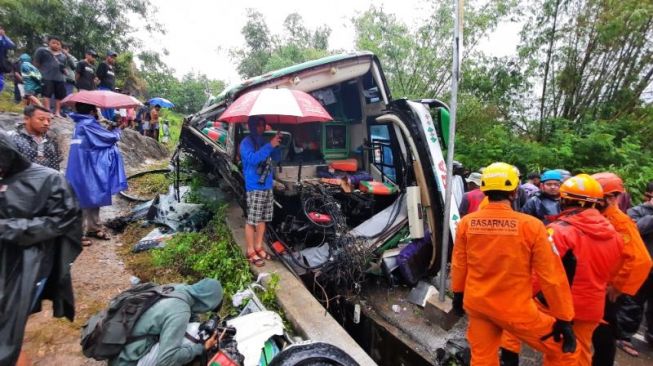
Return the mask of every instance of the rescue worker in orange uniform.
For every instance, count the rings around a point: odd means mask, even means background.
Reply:
[[[547,230],[561,257],[566,259],[573,255],[574,265],[564,266],[571,285],[575,315],[573,321],[573,327],[578,343],[578,347],[574,355],[578,366],[590,366],[592,357],[591,348],[592,334],[603,317],[607,287],[616,277],[618,269],[622,266],[623,241],[608,220],[596,209],[603,201],[603,190],[598,181],[586,174],[580,174],[565,181],[560,189],[562,212],[555,220],[547,226]],[[519,343],[514,335],[503,334],[501,359],[507,365],[518,365]],[[547,294],[543,293],[543,307],[551,306]],[[533,290],[540,299],[537,283]]]
[[[651,258],[641,237],[636,224],[619,207],[620,197],[625,191],[622,179],[614,173],[604,172],[592,175],[602,186],[604,195],[605,207],[601,212],[613,226],[620,235],[623,241],[623,262],[615,277],[608,286],[603,322],[598,326],[594,332],[592,340],[594,351],[592,366],[613,366],[616,354],[616,340],[620,337],[616,314],[618,309],[617,298],[622,294],[634,296],[647,278],[652,265]]]
[[[473,366],[499,366],[498,352],[503,330],[509,331],[522,341],[543,353],[545,365],[575,365],[573,353],[577,347],[571,321],[574,315],[571,293],[562,263],[547,235],[544,225],[534,217],[515,211],[511,208],[511,201],[517,197],[517,189],[520,183],[515,167],[505,163],[494,163],[482,170],[481,189],[490,201],[485,207],[462,218],[459,224],[453,252],[452,265],[452,289],[454,293],[453,308],[459,315],[466,312],[469,318],[467,334],[471,350]],[[550,306],[550,313],[546,314],[539,310],[533,297],[532,274],[537,277]]]

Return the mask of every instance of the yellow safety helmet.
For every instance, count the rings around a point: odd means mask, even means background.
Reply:
[[[483,170],[481,178],[481,191],[504,191],[511,192],[518,188],[519,184],[519,177],[518,170],[513,166],[509,164],[501,162],[496,162],[488,166]]]

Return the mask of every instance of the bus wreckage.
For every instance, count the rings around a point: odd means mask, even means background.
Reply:
[[[246,123],[220,123],[220,116],[231,103],[245,93],[262,88],[285,88],[302,90],[316,98],[333,117],[333,121],[297,124],[270,124],[269,137],[281,132],[281,161],[271,168],[274,179],[274,216],[268,228],[268,245],[292,272],[301,277],[309,287],[318,283],[324,294],[314,292],[317,298],[326,303],[334,294],[346,298],[366,293],[366,289],[382,282],[387,290],[388,285],[405,284],[410,288],[439,272],[446,170],[442,152],[449,121],[448,106],[435,99],[412,100],[393,99],[377,57],[367,51],[332,56],[296,65],[250,79],[228,88],[200,111],[185,118],[180,139],[180,146],[219,174],[224,184],[233,192],[238,203],[246,210],[244,184],[238,149],[241,140],[248,135]],[[455,203],[449,221],[453,238],[459,217]],[[370,281],[371,275],[384,280]]]

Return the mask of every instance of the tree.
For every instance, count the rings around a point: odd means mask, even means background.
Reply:
[[[119,54],[116,60],[116,87],[120,88],[124,92],[128,92],[132,95],[144,95],[146,91],[147,85],[133,60],[133,56],[132,52],[128,51]]]
[[[43,44],[45,37],[49,35],[58,35],[71,46],[73,55],[82,56],[87,49],[92,47],[102,54],[109,50],[120,52],[128,50],[130,46],[138,44],[138,40],[134,38],[131,17],[136,16],[147,30],[153,32],[164,32],[164,28],[153,19],[157,9],[148,0],[0,0],[0,16],[4,28],[16,43],[19,50],[30,53]]]
[[[584,121],[596,119],[610,119],[629,114],[640,106],[642,93],[651,83],[653,76],[653,3],[639,0],[541,0],[532,2],[528,10],[529,15],[522,33],[522,43],[519,50],[523,65],[536,84],[542,85],[539,107],[539,119],[537,123],[537,137],[542,140],[547,137],[546,127],[550,119],[560,118],[580,123]]]
[[[437,1],[433,0],[428,2],[430,16],[413,30],[398,20],[394,15],[386,13],[382,8],[372,7],[360,16],[354,19],[356,34],[356,44],[358,49],[371,51],[381,59],[385,72],[388,76],[391,89],[394,95],[406,98],[443,96],[449,88],[451,78],[453,14],[452,4],[448,1]],[[515,0],[498,0],[489,2],[473,1],[465,3],[465,30],[464,43],[465,51],[463,58],[469,58],[481,38],[514,8]]]
[[[201,109],[210,96],[219,94],[224,88],[224,82],[217,80],[211,80],[206,75],[198,73],[188,73],[178,80],[174,75],[174,70],[167,66],[161,59],[160,54],[152,52],[140,53],[141,65],[140,76],[141,74],[147,87],[147,91],[144,96],[148,99],[154,97],[163,97],[169,100],[175,104],[174,110],[184,114],[194,113]]]
[[[248,78],[281,68],[306,61],[326,56],[328,52],[328,40],[331,30],[328,26],[323,25],[311,30],[306,27],[301,16],[297,13],[293,13],[287,16],[284,22],[284,28],[283,35],[271,35],[269,29],[262,14],[256,10],[248,9],[247,22],[241,31],[246,41],[246,47],[231,50],[232,57],[238,64],[237,70],[243,78]]]

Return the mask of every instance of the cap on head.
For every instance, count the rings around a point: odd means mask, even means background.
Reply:
[[[93,56],[93,57],[97,57],[98,55],[96,51],[92,49],[90,49],[86,51],[86,54]]]
[[[19,56],[19,60],[22,62],[31,62],[31,56],[28,54],[24,53]]]
[[[117,52],[113,51],[108,51],[107,53],[107,57],[116,57],[118,56]]]
[[[519,182],[519,176],[517,168],[509,164],[501,162],[496,162],[484,168],[481,177],[481,183],[480,188],[482,192],[491,191],[502,191],[511,192],[518,188]]]
[[[473,183],[480,187],[481,185],[481,180],[482,176],[481,173],[476,172],[473,172],[466,178],[466,182],[471,183]]]
[[[609,172],[602,172],[591,175],[593,178],[598,181],[602,188],[605,195],[616,193],[624,193],[625,189],[623,184],[623,180],[617,175],[613,173]]]
[[[563,169],[553,169],[558,172],[562,175],[562,180],[564,181],[570,178],[571,177],[571,173],[567,170]]]
[[[540,177],[540,181],[543,183],[547,181],[556,180],[554,181],[562,182],[563,178],[562,174],[559,171],[555,170],[548,170],[543,173]]]
[[[600,183],[588,174],[580,174],[566,180],[561,186],[560,191],[560,197],[563,199],[567,199],[590,203],[599,203],[603,198],[604,194]]]

